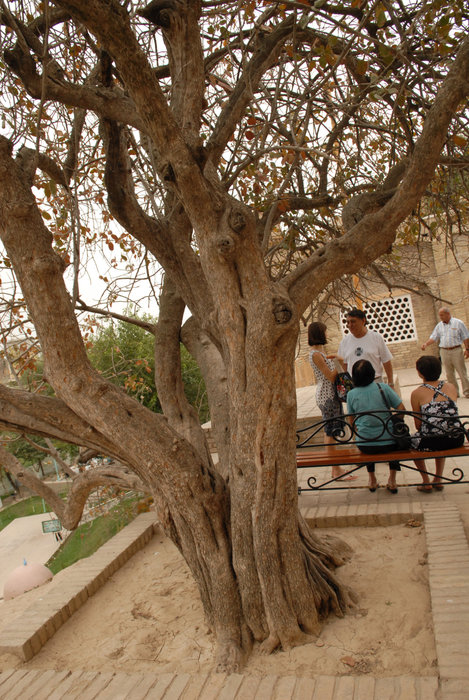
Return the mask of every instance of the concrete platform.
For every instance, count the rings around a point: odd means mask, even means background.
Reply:
[[[3,595],[4,584],[10,573],[17,567],[22,565],[24,558],[28,563],[45,564],[55,552],[61,543],[56,540],[53,533],[43,533],[42,522],[57,517],[52,513],[42,513],[16,519],[0,531],[0,600]]]

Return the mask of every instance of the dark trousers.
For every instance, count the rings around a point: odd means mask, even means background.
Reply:
[[[360,451],[365,454],[374,454],[385,453],[399,449],[398,445],[394,443],[388,443],[390,444],[373,445],[362,445],[358,444],[357,446]],[[401,469],[399,462],[393,460],[389,462],[389,469],[396,471],[400,471]],[[371,473],[375,473],[375,463],[371,462],[366,464],[367,472]]]

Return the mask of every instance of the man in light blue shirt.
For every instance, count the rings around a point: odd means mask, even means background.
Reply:
[[[461,380],[463,393],[465,397],[469,398],[469,381],[465,362],[465,358],[469,358],[469,331],[465,325],[461,320],[451,316],[450,310],[446,307],[442,307],[439,311],[440,322],[435,327],[429,339],[421,346],[423,351],[429,345],[433,343],[438,342],[440,350],[441,359],[445,369],[447,380],[457,388],[459,397],[459,390],[455,372],[456,370]],[[461,346],[464,345],[464,352]]]

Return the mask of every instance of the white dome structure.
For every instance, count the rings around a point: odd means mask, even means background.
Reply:
[[[4,600],[8,600],[40,586],[49,581],[53,578],[53,574],[45,565],[33,563],[29,565],[25,559],[23,565],[16,568],[10,573],[4,584]]]

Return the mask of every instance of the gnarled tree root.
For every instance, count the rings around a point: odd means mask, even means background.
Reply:
[[[305,520],[300,516],[299,520],[300,534],[304,550],[305,561],[319,616],[324,619],[331,612],[335,613],[338,617],[342,617],[349,609],[353,609],[357,602],[357,596],[351,588],[340,583],[332,570],[343,564],[351,558],[353,550],[343,541],[333,536],[327,535],[320,539],[313,535]]]

